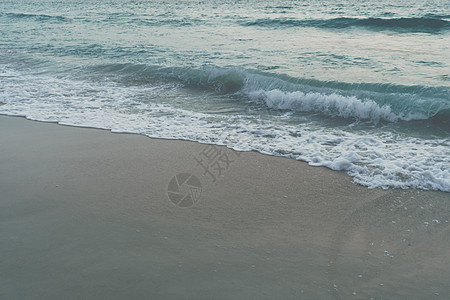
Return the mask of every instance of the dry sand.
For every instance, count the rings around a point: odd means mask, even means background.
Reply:
[[[448,193],[407,190],[372,190],[352,184],[350,177],[343,173],[310,166],[306,163],[249,152],[239,154],[223,147],[215,148],[192,142],[160,140],[129,134],[114,134],[105,130],[77,128],[2,116],[0,122],[0,299],[371,299],[450,299],[450,198]],[[193,206],[183,208],[174,204],[168,197],[169,181],[179,173],[193,174],[201,184],[201,195],[195,190]],[[220,150],[221,173],[210,164],[211,174],[205,173],[198,161],[207,162],[205,152]],[[182,187],[180,194],[190,191]],[[217,175],[215,183],[211,175]]]

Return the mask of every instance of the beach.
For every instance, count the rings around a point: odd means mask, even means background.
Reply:
[[[0,254],[0,299],[9,299],[285,299],[448,299],[450,295],[450,226],[449,193],[409,189],[372,189],[352,183],[352,178],[343,172],[310,166],[304,162],[252,152],[236,152],[225,147],[175,140],[153,139],[138,134],[114,134],[107,130],[73,127],[27,120],[23,118],[0,116]],[[168,192],[174,188],[169,183],[188,174],[198,180],[192,204],[181,207]],[[212,149],[221,155],[222,169],[210,174],[201,166]],[[181,195],[189,192],[180,188]]]
[[[450,21],[448,1],[293,1],[289,0],[205,1],[99,1],[8,0],[0,3],[0,299],[446,299],[450,299],[450,55]]]

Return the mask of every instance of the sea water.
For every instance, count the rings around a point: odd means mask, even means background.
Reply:
[[[412,188],[450,191],[450,3],[446,0],[351,1],[223,0],[198,1],[178,0],[88,0],[84,1],[2,0],[0,6],[0,113],[71,125],[104,128],[117,132],[130,132],[160,138],[189,140],[222,145],[241,151],[254,151],[306,161],[311,165],[346,171],[359,184],[372,188]]]

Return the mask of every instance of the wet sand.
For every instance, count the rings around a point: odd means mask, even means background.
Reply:
[[[303,162],[268,156],[253,152],[238,153],[223,147],[213,147],[193,142],[160,140],[132,134],[115,134],[105,130],[72,127],[26,120],[22,118],[0,116],[0,299],[269,299],[450,299],[450,198],[448,193],[410,190],[372,190],[354,184],[345,173],[309,166]],[[190,185],[182,184],[185,178]]]

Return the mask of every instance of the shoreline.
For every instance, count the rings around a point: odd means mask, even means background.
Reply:
[[[305,162],[253,152],[237,152],[223,146],[213,146],[196,142],[151,138],[138,134],[114,133],[107,129],[71,126],[0,115],[0,191],[3,196],[0,201],[1,251],[8,260],[0,262],[0,297],[21,299],[58,297],[95,299],[132,297],[217,299],[256,298],[260,299],[287,298],[347,299],[355,294],[359,297],[443,297],[450,296],[449,282],[445,275],[450,271],[449,233],[450,209],[447,193],[438,191],[369,189],[352,183],[352,178],[344,172],[310,166]],[[199,180],[188,187],[180,185],[178,196],[172,183],[187,178],[179,174],[190,174]],[[190,193],[194,205],[179,198]]]
[[[122,131],[118,131],[108,128],[96,127],[85,125],[64,124],[59,121],[46,121],[30,119],[25,115],[11,115],[0,113],[0,117],[22,118],[28,121],[34,122],[54,124],[67,127],[68,127],[106,131],[113,134],[128,134],[142,136],[153,140],[172,141],[194,143],[201,145],[211,145],[215,147],[226,149],[234,153],[255,153],[266,156],[278,158],[282,158],[308,164],[309,167],[320,168],[324,168],[330,171],[344,174],[352,179],[351,183],[371,190],[373,189],[386,190],[415,190],[427,192],[430,191],[435,192],[450,193],[450,191],[443,190],[444,187],[436,188],[437,187],[431,188],[427,187],[421,188],[414,187],[390,186],[379,186],[367,183],[365,184],[357,182],[356,177],[351,176],[347,171],[348,170],[335,169],[329,166],[323,165],[310,165],[309,161],[292,157],[274,152],[275,153],[269,153],[255,149],[251,150],[236,150],[233,148],[223,144],[217,144],[188,139],[176,138],[170,138],[149,136],[142,133]],[[1,100],[0,105],[1,107]]]

